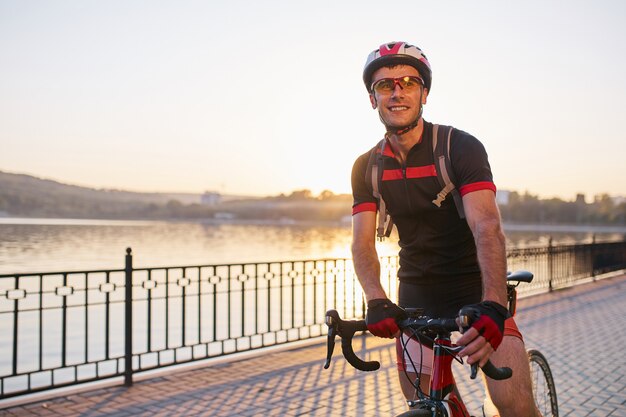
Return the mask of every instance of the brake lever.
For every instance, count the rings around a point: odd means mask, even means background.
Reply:
[[[328,369],[330,365],[335,345],[335,337],[337,333],[338,322],[332,313],[332,311],[328,311],[326,314],[326,323],[328,327],[327,346],[327,356],[326,361],[324,365],[324,369]]]
[[[480,314],[479,312],[472,308],[465,307],[460,310],[458,315],[460,328],[462,329],[462,334],[469,330],[473,321],[477,320]],[[477,377],[479,366],[478,362],[470,365],[470,379],[474,380]]]

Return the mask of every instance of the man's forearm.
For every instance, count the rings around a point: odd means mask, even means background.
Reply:
[[[483,288],[483,300],[495,301],[504,306],[507,304],[506,291],[506,255],[505,238],[498,220],[484,223],[478,226],[475,232],[475,239],[479,264],[481,269]]]
[[[358,278],[365,295],[367,301],[379,298],[388,298],[380,282],[380,263],[375,248],[368,245],[352,245],[353,264]]]

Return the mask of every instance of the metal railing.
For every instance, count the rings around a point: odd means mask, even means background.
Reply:
[[[324,332],[324,312],[331,307],[340,311],[344,317],[363,317],[365,310],[362,293],[350,259],[329,259],[279,262],[139,268],[133,268],[131,250],[127,249],[125,269],[0,275],[0,399],[76,384],[122,376],[127,385],[132,384],[133,373],[321,336]],[[528,269],[535,273],[536,278],[530,286],[519,287],[522,293],[557,288],[600,273],[626,269],[626,241],[620,242],[521,249],[508,251],[509,270]],[[380,259],[383,283],[392,298],[396,296],[397,257],[385,257]]]

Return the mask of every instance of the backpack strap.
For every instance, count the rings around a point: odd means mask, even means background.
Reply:
[[[462,198],[458,190],[455,186],[456,179],[452,167],[450,155],[450,144],[453,127],[449,126],[433,124],[432,139],[433,151],[437,174],[437,178],[443,189],[438,193],[436,199],[432,201],[439,208],[449,193],[451,193],[460,218],[465,218]]]
[[[373,195],[378,201],[377,238],[382,241],[386,237],[390,236],[393,226],[393,221],[387,211],[385,202],[380,192],[382,186],[383,166],[383,156],[386,145],[386,140],[384,137],[371,152],[368,164],[368,173],[366,173],[366,181],[368,181],[372,184]]]

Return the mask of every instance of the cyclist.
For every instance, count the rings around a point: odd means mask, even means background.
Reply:
[[[405,313],[389,300],[380,282],[380,266],[375,246],[376,232],[376,217],[379,201],[374,195],[374,181],[369,174],[378,153],[382,153],[382,178],[378,190],[398,231],[400,251],[398,304],[402,307],[421,307],[427,315],[437,317],[455,317],[461,307],[470,305],[481,313],[481,317],[456,343],[466,346],[461,353],[469,363],[483,364],[489,359],[497,366],[510,366],[513,370],[513,378],[503,381],[487,380],[488,390],[502,416],[540,416],[533,401],[528,362],[522,337],[513,319],[508,317],[506,306],[506,252],[499,211],[495,199],[495,188],[486,152],[481,143],[468,133],[453,129],[450,142],[450,159],[464,207],[465,219],[460,216],[452,198],[447,198],[438,206],[433,203],[441,189],[437,176],[432,145],[433,125],[421,117],[431,89],[432,74],[430,65],[422,49],[404,42],[392,42],[381,46],[368,56],[363,73],[363,78],[372,105],[386,129],[384,147],[376,146],[357,159],[352,170],[353,210],[353,230],[352,253],[356,272],[367,299],[366,321],[369,331],[379,337],[396,338],[399,353],[397,359],[401,385],[406,399],[414,399],[415,390],[404,371],[414,380],[420,369],[422,389],[427,392],[432,351],[423,346],[423,359],[420,365],[420,348],[413,339],[409,343],[410,362],[400,348],[402,338],[395,321]]]

